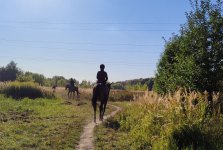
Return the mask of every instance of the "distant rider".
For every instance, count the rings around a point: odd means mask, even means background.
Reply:
[[[74,83],[75,83],[73,79],[71,77],[70,81],[70,85],[73,89],[74,87]]]

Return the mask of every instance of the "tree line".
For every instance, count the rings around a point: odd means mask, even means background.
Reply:
[[[5,66],[7,67],[0,67],[0,82],[18,81],[21,82],[34,82],[40,85],[41,86],[49,86],[47,87],[54,86],[64,86],[69,83],[69,80],[62,76],[54,76],[51,78],[46,78],[44,75],[36,73],[29,72],[25,72],[20,69],[14,61],[11,61],[10,63]],[[141,79],[143,78],[139,79],[136,79],[123,81],[112,83],[112,89],[127,90],[152,90],[154,82],[154,78],[149,78]],[[84,80],[80,82],[74,78],[75,84],[83,88],[89,88],[94,87],[95,83],[90,81]]]
[[[61,76],[53,76],[52,78],[48,78],[41,74],[29,72],[25,72],[20,69],[14,61],[12,61],[4,67],[0,67],[0,82],[8,82],[12,81],[27,82],[34,82],[40,85],[41,86],[55,86],[53,85],[60,86],[64,86],[69,83],[69,80],[71,79],[66,79],[65,77]],[[79,82],[79,81],[74,78],[73,78],[75,82],[76,85],[86,88],[92,87],[92,82],[84,80],[80,83]]]

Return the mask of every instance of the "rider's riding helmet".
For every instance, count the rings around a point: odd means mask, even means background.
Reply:
[[[105,69],[105,65],[103,64],[101,64],[100,67],[103,71]]]

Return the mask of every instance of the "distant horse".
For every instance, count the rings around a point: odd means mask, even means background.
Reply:
[[[76,86],[72,86],[69,84],[68,84],[65,86],[65,90],[69,89],[68,90],[68,98],[70,98],[73,94],[73,98],[75,95],[75,91],[77,94],[77,96],[78,98],[80,93],[78,87]]]
[[[105,84],[101,84],[97,85],[98,86],[93,89],[93,94],[94,96],[92,98],[92,104],[94,111],[94,121],[96,124],[96,114],[97,100],[101,101],[100,102],[99,111],[99,120],[102,121],[103,121],[103,117],[105,112],[106,107],[109,96],[109,95],[111,84],[109,83]]]
[[[54,93],[55,93],[57,86],[58,85],[54,85],[52,86],[53,92]]]

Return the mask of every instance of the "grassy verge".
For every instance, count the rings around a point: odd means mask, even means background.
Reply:
[[[210,149],[215,150],[219,150],[223,149],[223,118],[222,114],[217,114],[211,117],[205,115],[207,104],[205,101],[205,96],[198,92],[196,97],[194,93],[186,93],[184,97],[177,94],[173,96],[159,97],[153,94],[146,98],[143,98],[135,102],[129,103],[129,105],[124,104],[124,110],[116,116],[103,123],[95,129],[95,146],[97,150],[108,149],[113,150],[120,150],[124,149],[135,150],[145,150],[149,149],[158,150],[191,150],[195,149],[206,150]],[[199,102],[192,107],[191,102],[195,99]]]
[[[0,149],[74,149],[78,143],[83,127],[86,122],[92,115],[92,109],[89,102],[87,102],[80,106],[72,103],[64,103],[64,101],[59,99],[42,99],[42,98],[33,100],[26,98],[20,101],[16,101],[10,98],[6,98],[0,95]]]
[[[122,112],[120,112],[114,117],[110,118],[101,125],[97,126],[97,128],[95,128],[94,135],[95,138],[94,143],[96,150],[101,150],[108,149],[113,150],[111,149],[117,150],[121,150],[130,148],[127,146],[130,144],[128,140],[125,139],[129,139],[129,135],[121,130],[120,131],[120,126],[119,119],[120,115],[124,112],[130,107],[131,103],[127,102],[112,102],[113,105],[118,106],[122,108]]]

